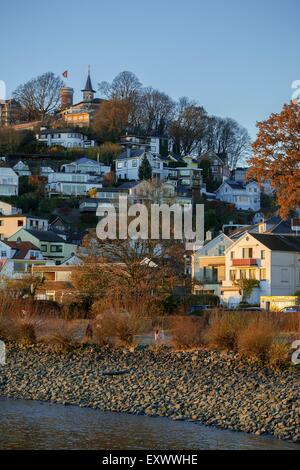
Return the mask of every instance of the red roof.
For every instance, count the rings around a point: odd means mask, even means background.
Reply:
[[[22,241],[23,242],[9,241],[5,241],[4,243],[9,246],[16,251],[15,256],[14,254],[13,259],[24,259],[29,251],[32,250],[36,251],[40,251],[40,249],[36,246],[30,242]]]

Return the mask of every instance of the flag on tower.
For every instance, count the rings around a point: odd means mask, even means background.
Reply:
[[[64,78],[67,78],[68,76],[68,70],[65,70],[62,75],[63,75]]]

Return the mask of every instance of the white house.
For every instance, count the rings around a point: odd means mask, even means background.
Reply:
[[[236,208],[240,210],[244,210],[256,212],[260,210],[261,206],[260,201],[260,195],[261,193],[259,185],[253,181],[246,183],[239,182],[237,181],[227,180],[217,189],[216,194],[216,199],[235,205]]]
[[[48,183],[46,189],[49,195],[54,194],[60,194],[72,196],[78,196],[87,195],[88,191],[92,189],[98,189],[102,188],[102,184],[97,182],[99,178],[87,174],[71,173],[57,172],[48,174]]]
[[[95,141],[89,140],[87,136],[80,132],[72,130],[56,129],[46,129],[42,128],[40,132],[37,136],[37,140],[42,143],[49,147],[54,146],[61,146],[67,148],[87,148],[95,146]]]
[[[133,150],[138,149],[150,152],[155,155],[168,154],[166,153],[172,152],[173,146],[173,142],[170,138],[162,136],[137,136],[133,134],[128,134],[120,138],[120,143],[124,149],[129,148]]]
[[[0,241],[0,276],[5,279],[19,279],[31,274],[32,265],[37,264],[44,260],[43,255],[38,247],[29,242]]]
[[[46,177],[51,173],[54,173],[54,171],[51,167],[47,166],[43,166],[41,167],[40,168],[40,175]]]
[[[31,172],[28,165],[21,161],[19,161],[15,166],[14,164],[13,170],[20,176],[30,176],[31,174]]]
[[[100,162],[90,159],[83,157],[76,161],[71,163],[65,164],[61,166],[61,171],[67,173],[82,173],[93,174],[103,176],[111,171],[111,167]]]
[[[222,283],[221,292],[221,299],[224,304],[231,306],[237,306],[242,299],[242,291],[238,284],[240,279],[252,279],[258,282],[257,287],[254,287],[250,297],[246,301],[256,304],[260,304],[260,296],[287,296],[294,295],[296,291],[300,289],[300,237],[293,235],[278,235],[262,233],[247,233],[233,243],[225,252],[225,279]]]
[[[18,195],[19,183],[19,177],[13,170],[13,169],[6,167],[0,167],[0,196],[13,196]]]
[[[139,179],[139,168],[145,156],[148,160],[152,168],[152,177],[159,179],[164,179],[164,159],[159,156],[145,151],[140,149],[138,150],[132,150],[129,148],[124,152],[116,159],[116,173],[117,179],[124,179],[138,181]]]

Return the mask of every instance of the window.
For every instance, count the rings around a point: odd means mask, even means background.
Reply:
[[[260,280],[263,281],[267,280],[266,269],[260,269]]]
[[[61,253],[63,252],[63,248],[62,245],[51,245],[50,249],[51,253]]]
[[[284,283],[288,283],[289,281],[289,270],[285,268],[282,268],[281,271],[281,282]]]
[[[137,167],[137,160],[135,159],[136,160],[132,160],[132,167]]]
[[[240,279],[245,279],[247,278],[247,274],[246,270],[240,270]]]
[[[254,269],[250,269],[249,272],[249,279],[254,280],[256,279],[256,270]]]
[[[6,258],[6,251],[1,251],[1,256],[2,258]]]
[[[265,260],[265,250],[261,250],[261,259],[264,260]]]
[[[232,250],[231,252],[231,259],[233,260],[235,256],[234,252]]]
[[[17,225],[18,223],[18,227],[22,227],[24,223],[23,224],[23,220],[18,220],[18,221]]]
[[[219,256],[220,256],[224,255],[225,251],[225,247],[224,245],[220,245],[218,248],[218,252]]]
[[[43,244],[41,246],[41,251],[46,252],[47,250],[47,245]]]
[[[235,281],[236,279],[236,270],[230,270],[230,279],[231,281]]]
[[[243,259],[252,258],[253,256],[253,249],[251,248],[243,248]]]
[[[118,162],[117,164],[117,168],[122,168],[123,166],[122,162]]]
[[[0,220],[0,226],[3,226],[4,225],[4,221],[2,220]]]

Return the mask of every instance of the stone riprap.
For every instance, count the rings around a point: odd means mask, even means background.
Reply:
[[[54,352],[41,345],[34,345],[26,348],[13,344],[8,344],[6,365],[0,365],[0,395],[19,399],[44,400],[57,403],[70,404],[110,411],[166,417],[176,420],[191,420],[227,429],[257,434],[267,433],[281,438],[300,442],[300,383],[299,368],[295,367],[284,371],[275,371],[269,368],[244,362],[235,354],[224,354],[217,351],[175,352],[167,348],[158,351],[148,348],[139,349],[134,351],[102,349],[91,346],[86,346],[68,353]]]

